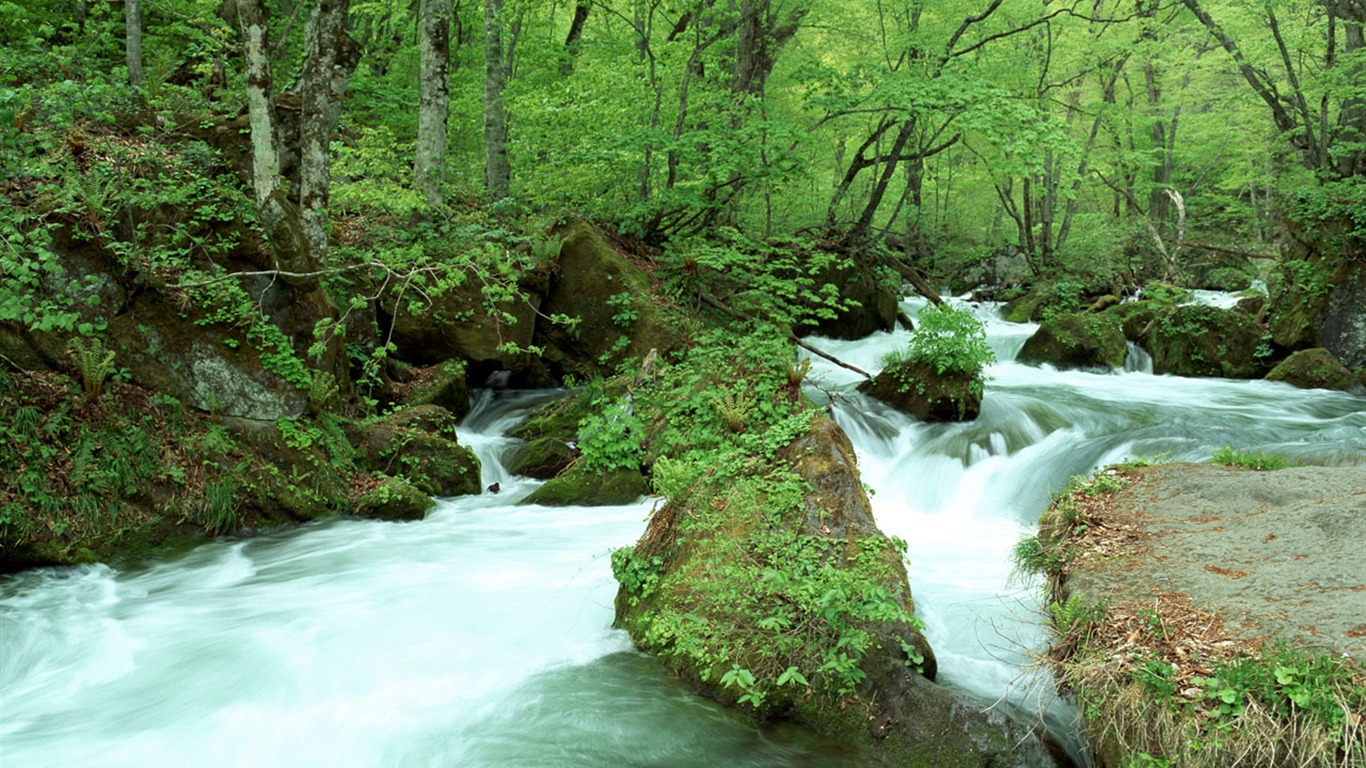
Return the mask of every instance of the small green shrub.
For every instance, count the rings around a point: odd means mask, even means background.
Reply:
[[[1237,451],[1228,446],[1224,446],[1216,451],[1212,458],[1212,462],[1226,466],[1259,471],[1271,471],[1300,466],[1299,462],[1274,454]]]
[[[968,311],[945,304],[926,307],[919,315],[919,323],[911,338],[904,358],[908,361],[930,363],[939,374],[956,373],[974,376],[981,374],[985,367],[996,360],[994,353],[986,341],[985,325]]]

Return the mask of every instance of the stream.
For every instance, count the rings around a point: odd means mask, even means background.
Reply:
[[[507,475],[500,458],[516,443],[503,433],[550,394],[484,389],[459,434],[484,460],[484,484],[501,483],[502,493],[442,500],[423,522],[401,524],[343,518],[248,538],[209,542],[181,557],[122,571],[101,565],[0,576],[0,766],[507,766],[812,767],[861,765],[837,746],[790,726],[758,729],[689,691],[611,627],[615,589],[608,555],[640,535],[652,501],[614,507],[547,508],[515,505],[537,482]],[[1124,373],[1062,372],[1010,362],[1035,326],[1005,323],[989,304],[978,309],[998,357],[979,420],[961,425],[923,425],[849,390],[854,375],[816,359],[808,382],[834,395],[831,408],[855,444],[880,527],[909,541],[915,605],[938,657],[941,681],[1031,721],[1043,716],[1058,735],[1072,730],[1074,714],[1030,662],[1045,644],[1038,585],[1011,578],[1010,551],[1069,477],[1124,458],[1165,453],[1173,460],[1206,461],[1220,446],[1273,451],[1315,464],[1366,463],[1366,398],[1280,384],[1152,376],[1137,353]],[[854,341],[810,340],[836,356],[869,370],[909,336],[897,331]]]

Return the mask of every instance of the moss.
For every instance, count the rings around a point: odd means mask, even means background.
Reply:
[[[587,506],[605,506],[632,503],[649,493],[648,483],[640,472],[631,470],[619,470],[608,472],[591,472],[576,468],[570,470],[552,479],[529,495],[523,503],[550,506],[582,505]]]
[[[451,360],[425,371],[414,373],[414,381],[403,400],[403,404],[410,407],[432,405],[439,406],[447,410],[458,420],[470,412],[470,403],[465,365],[460,360]]]
[[[1208,376],[1241,379],[1258,377],[1263,369],[1255,353],[1262,340],[1262,330],[1255,321],[1242,313],[1203,306],[1190,305],[1161,310],[1156,316],[1145,345],[1152,355],[1155,373],[1188,376]]]
[[[859,391],[884,402],[918,419],[929,422],[968,421],[975,419],[980,412],[983,392],[983,378],[952,372],[940,374],[931,363],[898,360],[890,364],[875,377],[859,385]]]
[[[357,516],[388,520],[412,520],[421,519],[434,504],[433,498],[402,478],[382,476],[379,484],[359,497],[355,503],[354,512]]]
[[[1037,332],[1026,341],[1017,358],[1022,363],[1048,363],[1061,368],[1093,367],[1118,368],[1123,366],[1127,347],[1123,333],[1113,317],[1092,315],[1066,314],[1043,320]]]
[[[357,465],[362,470],[401,477],[430,496],[453,496],[480,493],[480,461],[470,450],[457,443],[453,415],[439,406],[427,405],[398,410],[367,423],[352,423],[346,426],[347,437],[358,451]]]
[[[507,465],[508,471],[514,474],[540,479],[551,479],[566,469],[575,456],[574,452],[564,440],[553,437],[543,437],[519,448]]]
[[[1350,390],[1359,385],[1357,378],[1328,351],[1320,347],[1296,352],[1277,366],[1265,376],[1267,380],[1288,382],[1296,387],[1341,390]]]

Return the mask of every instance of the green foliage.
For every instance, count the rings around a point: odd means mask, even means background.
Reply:
[[[1351,712],[1361,712],[1366,705],[1366,691],[1355,677],[1356,672],[1348,661],[1325,654],[1306,651],[1282,644],[1267,650],[1259,656],[1240,656],[1218,665],[1211,676],[1195,678],[1200,689],[1202,708],[1210,717],[1220,720],[1231,718],[1243,713],[1248,703],[1253,700],[1280,718],[1302,717],[1331,730],[1343,729]]]
[[[918,325],[911,337],[905,360],[932,364],[939,374],[951,373],[978,377],[987,365],[995,361],[994,353],[986,341],[985,325],[968,311],[945,304],[928,306],[920,312]]]
[[[1048,624],[1056,634],[1063,637],[1088,634],[1090,627],[1103,618],[1105,611],[1102,606],[1087,603],[1078,595],[1072,595],[1061,603],[1055,601],[1048,606]]]
[[[1224,446],[1216,451],[1212,458],[1212,462],[1226,466],[1259,471],[1273,471],[1298,466],[1299,463],[1281,456],[1273,454],[1237,451],[1228,446]]]
[[[608,405],[601,411],[590,414],[580,421],[578,429],[579,438],[578,443],[584,465],[587,470],[608,472],[620,469],[637,469],[640,465],[641,444],[644,428],[642,422],[634,414],[629,401],[618,400]]]
[[[103,344],[98,338],[84,339],[77,337],[71,341],[71,355],[80,374],[85,394],[90,401],[98,401],[103,391],[104,382],[114,368],[115,352],[104,348]]]

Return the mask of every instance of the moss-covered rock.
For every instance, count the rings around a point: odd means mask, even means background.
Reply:
[[[603,472],[583,470],[575,466],[553,478],[530,494],[522,503],[550,506],[606,506],[632,503],[650,492],[646,478],[639,471],[624,469]]]
[[[955,693],[934,685],[935,656],[911,617],[913,606],[899,545],[878,530],[857,472],[853,448],[837,424],[818,417],[771,462],[741,467],[712,467],[700,480],[656,511],[637,546],[616,552],[612,564],[621,586],[616,603],[618,620],[639,647],[655,655],[702,693],[761,718],[791,719],[856,747],[864,759],[888,766],[1053,766],[1036,738]],[[832,603],[821,596],[841,595]]]
[[[422,519],[426,513],[435,503],[431,496],[404,479],[381,475],[379,483],[362,494],[355,502],[354,512],[357,516],[387,520],[415,520]]]
[[[453,415],[435,404],[403,409],[369,422],[347,425],[347,436],[358,451],[357,465],[363,470],[400,477],[429,495],[446,496],[476,494],[481,491],[479,461],[473,452],[457,443]]]
[[[1042,322],[1038,330],[1027,340],[1017,356],[1018,361],[1024,363],[1047,363],[1061,368],[1101,367],[1106,368],[1119,368],[1123,366],[1126,352],[1125,338],[1119,325],[1108,315],[1089,315],[1068,314],[1055,316]]]
[[[851,260],[846,260],[813,275],[815,285],[829,285],[835,288],[840,299],[848,303],[847,308],[836,312],[833,317],[819,319],[804,327],[801,332],[842,339],[858,339],[878,331],[890,331],[895,327],[901,296],[900,286],[877,279],[881,272],[868,265],[861,265]]]
[[[518,371],[532,363],[525,355],[510,355],[503,348],[504,343],[523,348],[533,346],[538,314],[548,285],[548,275],[539,271],[523,275],[518,285],[525,299],[494,302],[491,309],[482,283],[471,279],[456,287],[440,293],[429,292],[420,297],[409,291],[404,292],[397,288],[382,299],[380,309],[381,327],[389,327],[400,358],[420,366],[436,365],[453,358]]]
[[[403,405],[410,406],[436,405],[445,409],[458,419],[469,413],[470,403],[466,371],[463,361],[450,360],[441,364],[424,369],[414,369],[409,374],[409,381],[401,388]]]
[[[507,470],[513,474],[548,480],[558,475],[568,468],[576,454],[564,440],[554,437],[542,437],[518,448],[507,464]]]
[[[545,349],[543,359],[553,372],[586,375],[610,373],[615,365],[631,357],[642,361],[653,348],[661,355],[678,346],[681,339],[656,302],[651,300],[652,282],[648,274],[618,251],[593,227],[582,221],[572,221],[556,232],[562,243],[547,297],[540,311],[546,316],[563,315],[577,321],[572,330],[557,324],[543,324],[538,328],[537,343]]]
[[[1196,305],[1189,305],[1160,310],[1152,323],[1145,345],[1152,356],[1155,373],[1188,376],[1207,376],[1244,379],[1260,377],[1262,366],[1256,354],[1263,332],[1254,320],[1241,312]]]
[[[984,386],[981,378],[954,372],[939,373],[931,362],[898,361],[892,363],[871,379],[859,385],[858,390],[920,420],[929,422],[968,421],[975,419],[980,412]]]
[[[1296,352],[1272,369],[1266,376],[1266,380],[1287,382],[1297,387],[1340,390],[1350,390],[1359,386],[1358,379],[1329,352],[1321,347]]]

